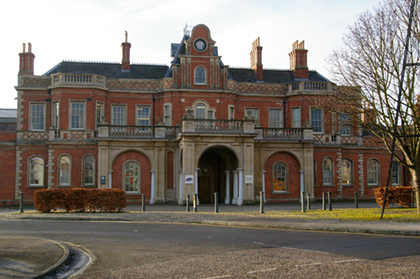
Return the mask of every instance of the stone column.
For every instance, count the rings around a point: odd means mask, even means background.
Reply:
[[[243,169],[239,169],[238,176],[239,174],[239,194],[237,202],[238,207],[239,206],[243,204],[243,198],[244,184],[243,173]]]
[[[195,170],[194,178],[195,190],[195,194],[197,194],[197,202],[196,200],[197,205],[199,205],[198,190],[198,171],[201,169],[197,168]]]
[[[229,204],[230,202],[230,171],[225,171],[226,175],[226,191],[225,204]]]
[[[155,200],[155,170],[150,170],[151,174],[151,195],[149,203],[152,204],[154,204]]]
[[[181,206],[183,199],[183,174],[181,169],[179,172],[179,189],[178,200],[178,204],[180,204]]]
[[[108,170],[108,188],[112,188],[112,176],[113,170]],[[123,190],[125,190],[124,188]]]
[[[264,194],[263,200],[264,198],[264,203],[266,203],[266,197],[265,182],[265,173],[268,171],[264,170],[262,172],[262,190]]]
[[[234,171],[233,172],[234,178],[233,195],[232,204],[237,204],[238,196],[238,171],[236,170]]]

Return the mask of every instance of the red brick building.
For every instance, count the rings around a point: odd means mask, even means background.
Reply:
[[[370,137],[363,136],[362,131],[349,125],[350,118],[345,115],[333,115],[315,106],[315,99],[335,91],[336,86],[316,71],[308,70],[308,55],[303,42],[296,42],[291,46],[289,70],[267,70],[262,67],[262,47],[258,38],[252,45],[250,56],[251,68],[233,68],[223,64],[207,25],[196,25],[190,33],[185,33],[180,43],[171,45],[172,60],[169,66],[130,64],[130,43],[126,39],[122,46],[122,64],[62,61],[42,76],[33,75],[35,57],[30,46],[20,54],[20,68],[17,88],[17,112],[16,123],[1,124],[0,172],[3,179],[0,185],[0,200],[3,204],[17,202],[21,191],[29,201],[35,190],[47,188],[88,187],[125,189],[129,202],[139,202],[143,193],[149,203],[184,202],[187,194],[197,193],[201,203],[214,202],[214,192],[219,192],[220,202],[237,204],[252,203],[259,199],[260,191],[264,191],[267,202],[298,202],[300,190],[311,193],[312,197],[320,198],[323,192],[331,191],[335,199],[353,198],[356,191],[361,198],[372,198],[374,187],[385,186],[389,159],[389,155]],[[401,185],[409,179],[402,167],[395,162],[392,173],[392,183]]]

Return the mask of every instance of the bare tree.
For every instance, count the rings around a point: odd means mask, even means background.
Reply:
[[[420,42],[419,5],[418,1],[398,0],[386,0],[377,6],[373,10],[362,13],[344,36],[344,47],[337,49],[327,58],[334,81],[345,86],[338,88],[337,92],[329,102],[334,101],[334,106],[328,105],[328,101],[323,104],[340,113],[347,113],[360,116],[353,118],[355,122],[380,140],[389,152],[393,151],[391,143],[394,139],[398,152],[394,152],[395,159],[410,170],[416,191],[417,209],[420,214],[420,197],[419,193],[420,179],[420,102],[418,95],[420,86],[419,46]],[[411,29],[411,36],[407,49],[407,65],[403,65],[407,39],[407,31],[410,25],[410,15],[412,4],[414,5],[414,14]],[[398,103],[398,97],[401,89],[401,98],[398,122],[396,118]],[[406,68],[404,81],[402,78],[403,68]]]

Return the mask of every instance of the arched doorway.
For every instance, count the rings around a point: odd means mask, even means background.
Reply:
[[[232,199],[233,189],[233,175],[230,173],[238,168],[238,161],[235,154],[228,148],[220,146],[210,148],[203,153],[199,160],[198,167],[199,168],[198,175],[198,196],[200,203],[214,203],[214,193],[219,193],[219,203],[225,203],[226,197],[226,183],[228,178],[229,190],[229,198]],[[229,175],[225,174],[229,171]]]

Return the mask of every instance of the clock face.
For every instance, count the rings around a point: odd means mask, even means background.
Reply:
[[[206,44],[204,40],[200,39],[199,39],[195,41],[194,45],[196,49],[196,50],[201,51],[205,50],[206,46]]]

